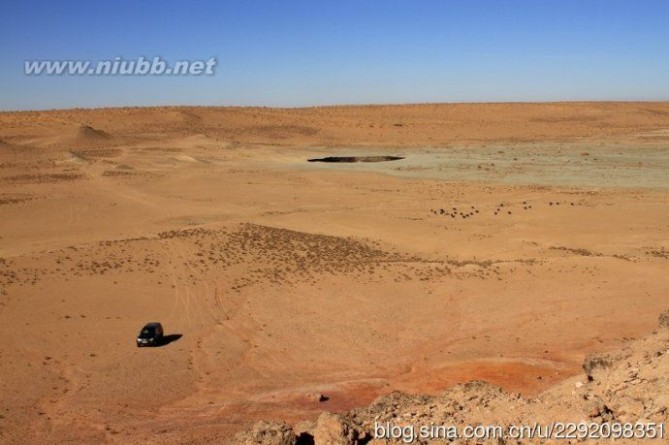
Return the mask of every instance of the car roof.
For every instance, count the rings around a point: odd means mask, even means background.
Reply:
[[[150,322],[145,325],[144,328],[151,327],[156,327],[161,326],[161,323],[157,322]]]

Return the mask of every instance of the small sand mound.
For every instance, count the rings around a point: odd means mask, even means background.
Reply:
[[[64,133],[44,138],[40,143],[41,146],[49,147],[72,148],[77,149],[96,148],[105,146],[115,142],[113,137],[104,131],[83,124]]]
[[[103,131],[99,130],[87,125],[81,125],[77,131],[77,138],[88,140],[96,140],[109,139],[111,136]]]

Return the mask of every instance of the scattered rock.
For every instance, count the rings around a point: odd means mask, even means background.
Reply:
[[[307,399],[310,401],[319,403],[322,402],[329,400],[329,397],[323,394],[319,393],[313,393],[307,395]]]

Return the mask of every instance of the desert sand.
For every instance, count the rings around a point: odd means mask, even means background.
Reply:
[[[236,443],[235,435],[259,420],[296,423],[316,420],[323,410],[338,413],[360,408],[395,391],[436,396],[454,385],[480,380],[532,399],[583,375],[582,360],[590,353],[618,350],[635,338],[649,337],[669,299],[669,103],[552,103],[544,104],[456,104],[329,107],[294,109],[164,107],[0,113],[0,443]],[[173,341],[159,348],[135,348],[135,338],[143,323],[160,320]],[[306,160],[330,156],[394,156],[404,158],[386,162],[320,163]]]

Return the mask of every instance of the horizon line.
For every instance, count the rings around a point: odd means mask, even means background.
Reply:
[[[0,114],[9,113],[29,113],[71,111],[85,111],[127,109],[174,108],[184,108],[251,109],[292,110],[310,109],[333,108],[378,107],[424,106],[445,105],[524,105],[577,104],[612,104],[619,103],[623,104],[646,103],[669,103],[669,98],[665,99],[615,99],[595,100],[579,99],[536,101],[531,100],[523,101],[459,101],[449,102],[445,101],[433,102],[385,102],[326,104],[320,105],[279,106],[261,105],[188,105],[184,104],[142,105],[130,105],[87,107],[44,108],[30,109],[18,109],[0,110]]]

